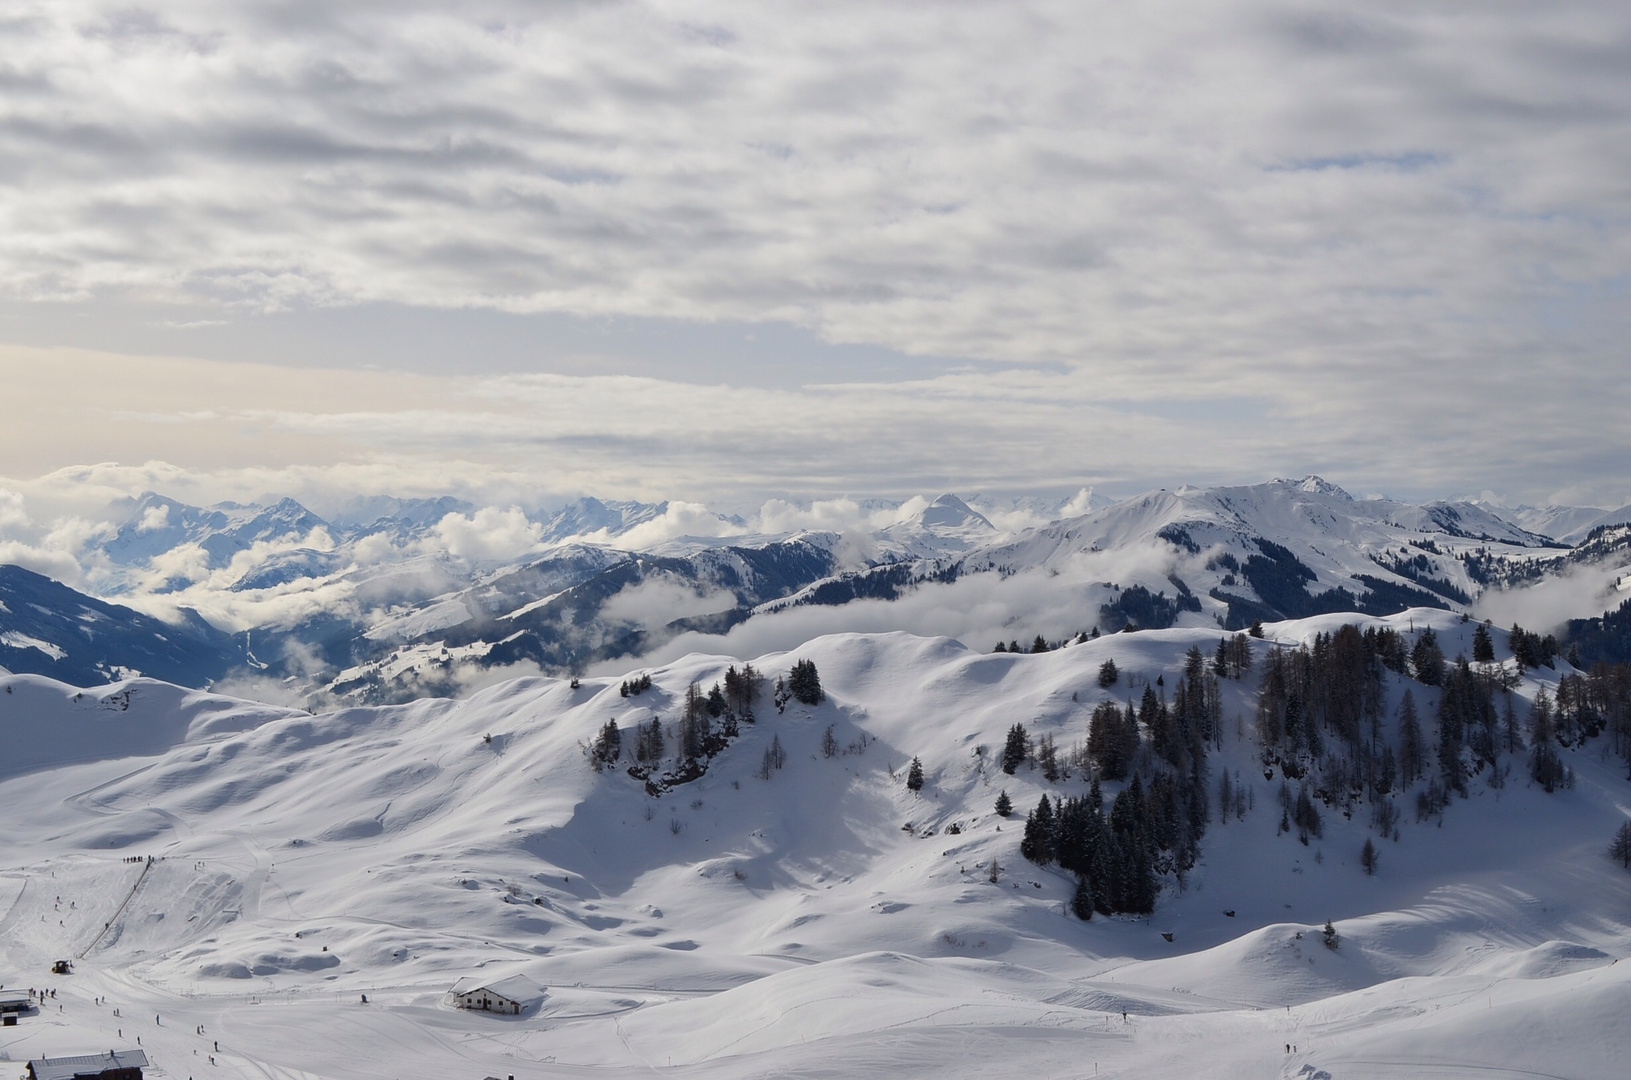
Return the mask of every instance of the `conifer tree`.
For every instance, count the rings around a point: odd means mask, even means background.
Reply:
[[[1107,659],[1100,666],[1098,677],[1098,685],[1102,688],[1108,688],[1116,684],[1119,678],[1119,670],[1113,659]]]
[[[1091,920],[1094,910],[1093,893],[1086,875],[1078,873],[1076,877],[1076,882],[1071,902],[1071,911],[1079,919],[1085,921]]]
[[[1001,761],[1001,768],[1006,774],[1013,775],[1020,764],[1024,762],[1029,755],[1029,737],[1023,724],[1017,722],[1009,728]]]
[[[1493,662],[1495,658],[1492,639],[1487,626],[1481,623],[1475,629],[1473,639],[1473,661],[1481,663],[1488,663]]]
[[[994,807],[996,813],[1000,816],[1006,818],[1012,814],[1012,802],[1006,791],[1007,790],[1001,790]]]
[[[1399,710],[1399,731],[1400,739],[1399,762],[1401,783],[1407,790],[1421,777],[1424,751],[1420,726],[1413,695],[1407,687],[1402,699]]]
[[[608,720],[599,732],[591,749],[592,760],[597,770],[616,761],[620,755],[621,735],[615,720]]]
[[[1378,866],[1379,857],[1371,838],[1367,837],[1362,848],[1360,858],[1361,866],[1367,876],[1373,876]]]
[[[920,791],[924,785],[924,777],[922,765],[920,759],[915,755],[909,766],[906,782],[906,787],[911,791],[916,792]]]
[[[806,658],[795,662],[788,677],[787,688],[792,697],[804,704],[813,706],[821,703],[825,697],[815,664]]]
[[[1610,857],[1621,862],[1622,866],[1631,870],[1631,821],[1626,821],[1621,824],[1612,841],[1609,850]]]
[[[1028,815],[1021,844],[1021,854],[1031,862],[1043,865],[1053,862],[1055,857],[1054,841],[1055,816],[1049,798],[1044,794],[1035,810]]]
[[[1411,651],[1411,666],[1414,677],[1424,685],[1437,686],[1442,683],[1444,674],[1444,656],[1435,634],[1429,626],[1421,632]]]

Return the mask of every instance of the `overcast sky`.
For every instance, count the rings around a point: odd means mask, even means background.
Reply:
[[[761,497],[1136,488],[1320,473],[1352,490],[1408,497],[1488,492],[1512,500],[1624,504],[1631,487],[1631,4],[1603,3],[944,2],[939,4],[245,1],[112,3],[12,0],[0,15],[0,371],[7,409],[0,474],[43,506],[52,486],[164,490],[195,499],[368,491],[537,502],[578,493],[748,502]]]

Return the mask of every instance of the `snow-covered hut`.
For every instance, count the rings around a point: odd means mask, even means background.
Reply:
[[[458,980],[449,991],[453,1004],[458,1008],[518,1015],[531,1002],[541,995],[541,990],[529,979],[521,974],[493,981],[484,980],[478,977],[468,977]]]
[[[110,1050],[100,1054],[67,1056],[52,1058],[44,1056],[27,1062],[26,1080],[143,1080],[143,1070],[149,1064],[143,1050]]]

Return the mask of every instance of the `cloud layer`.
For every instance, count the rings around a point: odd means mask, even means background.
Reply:
[[[153,410],[138,417],[154,449],[108,457],[181,461],[197,438],[182,422],[231,423],[300,439],[302,462],[402,461],[421,439],[441,456],[538,477],[556,454],[607,491],[630,484],[628,461],[662,455],[668,488],[697,499],[731,487],[744,468],[763,486],[840,495],[865,474],[842,447],[864,437],[904,491],[952,473],[977,484],[1019,478],[1025,464],[1071,456],[1034,483],[1077,483],[1105,477],[1184,480],[1222,460],[1243,480],[1282,470],[1269,457],[1372,485],[1593,496],[1624,485],[1631,313],[1631,16],[1623,4],[1534,2],[1444,8],[1415,4],[974,2],[952,5],[629,3],[171,3],[23,2],[0,25],[0,291],[25,305],[116,296],[170,325],[254,324],[255,312],[385,301],[426,308],[794,323],[833,341],[1019,366],[922,377],[878,392],[827,387],[767,397],[693,386],[679,402],[661,377],[621,385],[536,374],[473,389],[537,403],[549,420],[442,407],[330,410],[313,401],[276,409],[246,391],[225,410],[172,411],[173,435],[160,438]],[[688,441],[666,432],[658,404],[713,410]],[[450,349],[447,374],[481,366]],[[745,360],[729,385],[758,385]]]

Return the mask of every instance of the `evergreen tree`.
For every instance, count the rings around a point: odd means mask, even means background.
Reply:
[[[1539,666],[1539,659],[1535,645],[1535,636],[1527,632],[1515,622],[1509,633],[1509,641],[1515,661],[1520,670]]]
[[[1495,660],[1492,638],[1486,625],[1480,623],[1475,629],[1473,639],[1473,661],[1481,663],[1491,663]]]
[[[600,730],[591,748],[591,758],[597,770],[616,761],[620,755],[621,735],[615,720],[608,720]]]
[[[994,807],[996,813],[1000,816],[1006,818],[1011,815],[1013,809],[1011,800],[1006,791],[1007,790],[1001,790]]]
[[[1054,843],[1055,817],[1049,798],[1044,794],[1035,810],[1028,815],[1021,844],[1021,854],[1034,863],[1045,865],[1055,861]]]
[[[1013,775],[1020,764],[1024,762],[1029,755],[1029,737],[1023,724],[1015,723],[1008,731],[1001,760],[1001,768],[1006,774]]]
[[[1621,824],[1612,841],[1609,850],[1610,857],[1622,863],[1622,867],[1631,869],[1631,821],[1626,821]]]
[[[1048,643],[1042,635],[1037,634],[1034,640],[1030,651],[1034,654],[1048,652],[1049,648]]]
[[[911,791],[919,793],[924,785],[924,778],[922,765],[920,759],[914,756],[909,767],[905,786]]]
[[[806,658],[794,663],[788,678],[787,687],[793,698],[804,704],[813,706],[821,703],[825,697],[815,664]]]
[[[1119,678],[1119,670],[1113,659],[1107,659],[1101,664],[1098,677],[1098,685],[1102,688],[1108,688],[1116,684]]]
[[[1323,930],[1322,935],[1323,942],[1327,948],[1335,951],[1340,948],[1340,938],[1332,922],[1328,920]]]
[[[1095,710],[1089,723],[1089,757],[1106,780],[1125,779],[1138,748],[1137,724],[1130,704],[1126,715],[1112,702],[1103,702]]]
[[[1076,883],[1071,902],[1071,911],[1079,919],[1085,921],[1091,920],[1094,910],[1094,903],[1093,892],[1085,875],[1078,873],[1076,877]]]
[[[1360,860],[1362,868],[1368,877],[1374,875],[1378,866],[1379,856],[1371,839],[1367,837],[1362,848]]]
[[[1411,651],[1411,666],[1414,677],[1424,685],[1437,686],[1442,683],[1444,672],[1444,656],[1435,634],[1430,627],[1424,629],[1418,637]]]
[[[1525,747],[1517,715],[1512,703],[1512,693],[1506,690],[1503,695],[1502,726],[1502,735],[1507,753],[1515,753]]]

